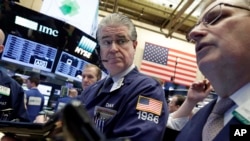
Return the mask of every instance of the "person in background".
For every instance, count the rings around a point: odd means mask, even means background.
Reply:
[[[76,99],[80,99],[81,96],[82,95],[84,95],[84,90],[89,86],[95,83],[99,80],[101,79],[102,75],[101,69],[95,65],[91,64],[86,64],[83,69],[82,72],[82,86],[83,90],[81,94],[81,95],[77,95],[76,98]],[[39,123],[43,123],[47,121],[48,119],[49,118],[45,119],[44,120],[44,116],[42,115],[38,115],[35,120],[34,122]],[[58,105],[55,106],[55,111],[59,110],[57,109]],[[70,98],[66,98],[64,99],[68,99]],[[70,99],[72,99],[71,97]],[[59,104],[58,102],[57,104]]]
[[[181,105],[175,110],[169,110],[172,111],[170,115],[168,120],[167,127],[168,127],[175,130],[180,131],[190,119],[193,115],[193,110],[199,102],[203,100],[208,96],[212,89],[212,88],[207,80],[205,80],[198,82],[194,82],[190,87],[187,93],[187,97],[184,97]],[[202,89],[206,87],[206,91],[202,91],[205,89]],[[169,102],[169,106],[170,108],[170,104]]]
[[[168,116],[167,103],[164,95],[164,91],[159,83],[152,78],[148,76],[141,74],[133,63],[134,59],[135,51],[137,44],[137,33],[134,25],[130,19],[126,16],[118,13],[113,13],[103,18],[98,27],[97,34],[97,39],[100,46],[100,59],[104,67],[108,70],[109,74],[107,77],[90,86],[84,91],[84,95],[80,96],[83,103],[91,118],[93,118],[97,128],[109,139],[112,138],[126,139],[128,138],[133,141],[154,140],[161,141],[163,136]]]
[[[12,76],[13,79],[17,81],[20,85],[21,86],[22,86],[24,81],[21,76],[17,76],[16,75]]]
[[[184,95],[178,94],[176,94],[172,96],[170,102],[169,100],[168,107],[169,113],[172,113],[179,109],[179,108],[185,100],[186,97]]]
[[[1,86],[0,95],[0,105],[1,115],[6,115],[0,117],[0,120],[16,120],[24,122],[26,122],[30,121],[28,115],[26,108],[25,110],[24,95],[24,91],[20,85],[13,79],[9,76],[7,74],[1,67],[0,70],[0,88]],[[5,36],[2,30],[0,28],[0,54],[3,52],[4,48],[3,43],[5,39]],[[1,110],[7,110],[5,109],[9,109],[8,114],[5,114],[1,113],[4,111]]]
[[[28,90],[24,93],[26,93],[27,103],[27,108],[29,115],[30,121],[34,121],[37,115],[39,115],[39,112],[43,110],[44,102],[44,97],[37,88],[38,84],[40,83],[40,79],[38,77],[34,76],[30,76],[26,81]]]
[[[250,41],[250,30],[249,26],[250,20],[250,0],[204,0],[201,14],[197,23],[190,31],[187,35],[187,39],[195,43],[195,48],[198,67],[211,84],[218,96],[218,98],[210,102],[198,111],[184,127],[181,131],[176,140],[177,141],[183,141],[183,139],[193,141],[230,141],[230,129],[231,125],[243,125],[238,116],[238,114],[250,121],[249,116],[247,116],[241,112],[249,109],[250,94],[250,57],[249,53]],[[214,120],[211,117],[216,114],[222,116],[217,116],[217,121],[222,121],[217,124],[217,128],[212,128]],[[206,92],[206,86],[201,90]],[[219,107],[225,107],[222,109]]]
[[[95,65],[91,64],[86,64],[83,69],[82,74],[82,87],[84,91],[88,86],[89,86],[101,79],[102,75],[101,69]]]
[[[77,89],[73,88],[72,88],[70,89],[69,90],[68,95],[65,97],[59,98],[57,101],[55,108],[55,112],[56,112],[64,107],[67,103],[71,102],[71,100],[72,100],[76,97],[78,96],[78,92]]]
[[[185,100],[181,106],[175,111],[169,115],[169,117],[166,128],[166,132],[164,135],[164,140],[172,141],[176,141],[175,140],[180,131],[192,117],[194,113],[193,114],[193,110],[200,101],[204,100],[208,96],[212,89],[209,82],[206,80],[205,80],[198,82],[194,82],[190,87],[187,93],[187,98],[186,96]]]

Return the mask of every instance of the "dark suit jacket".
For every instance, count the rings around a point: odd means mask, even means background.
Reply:
[[[177,141],[202,141],[202,131],[207,119],[215,104],[217,99],[215,99],[208,104],[197,112],[192,118],[184,127],[179,134],[176,140]],[[213,141],[229,141],[230,133],[230,125],[235,124],[242,124],[234,117],[233,117],[218,134]]]

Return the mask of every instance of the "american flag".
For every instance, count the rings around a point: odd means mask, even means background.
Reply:
[[[150,43],[146,42],[142,61],[140,71],[145,74],[156,77],[162,79],[166,81],[171,81],[172,79],[174,83],[183,85],[188,86],[190,86],[192,82],[194,82],[196,78],[197,67],[195,54],[193,55],[188,53],[173,49],[164,47]]]
[[[142,111],[153,113],[160,116],[161,115],[162,107],[162,103],[161,101],[146,97],[140,95],[138,99],[137,106],[136,104],[136,109]]]

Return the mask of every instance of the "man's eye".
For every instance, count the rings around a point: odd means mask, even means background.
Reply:
[[[124,44],[126,41],[125,39],[120,39],[116,41],[118,42],[117,43],[120,45]]]
[[[205,17],[204,22],[211,25],[216,24],[221,18],[221,11],[215,10],[214,11],[208,12],[206,16]]]
[[[108,40],[107,40],[103,40],[102,43],[104,45],[109,45],[113,42]]]

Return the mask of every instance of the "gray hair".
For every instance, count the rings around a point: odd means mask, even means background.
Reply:
[[[100,37],[102,28],[103,28],[107,26],[112,25],[124,26],[128,27],[129,33],[129,37],[130,35],[131,40],[137,40],[137,33],[134,25],[132,21],[125,15],[117,13],[113,13],[107,16],[102,19],[98,26],[97,33],[97,38],[99,41]]]
[[[5,35],[3,31],[0,29],[0,45],[2,45],[5,39]]]

